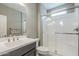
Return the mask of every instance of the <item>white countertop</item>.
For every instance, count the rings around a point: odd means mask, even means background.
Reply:
[[[2,55],[6,53],[10,52],[17,49],[30,44],[34,42],[38,42],[40,40],[36,39],[26,38],[18,38],[20,39],[13,42],[8,42],[7,40],[3,41],[0,42],[0,55]]]

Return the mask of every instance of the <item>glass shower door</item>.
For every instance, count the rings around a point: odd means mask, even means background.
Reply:
[[[48,45],[51,51],[52,52],[53,52],[60,55],[70,56],[75,55],[77,56],[78,54],[78,32],[74,30],[77,28],[78,28],[78,16],[77,18],[78,14],[75,12],[77,12],[75,8],[75,11],[70,13],[65,14],[56,16],[52,16],[52,21],[47,25],[49,25],[48,28],[49,26],[48,30],[49,36],[48,34],[49,40],[49,45]]]

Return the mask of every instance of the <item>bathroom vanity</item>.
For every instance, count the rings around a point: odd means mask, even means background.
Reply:
[[[35,56],[36,54],[36,43],[35,42],[28,45],[21,47],[20,48],[10,52],[9,52],[1,55],[4,56]]]
[[[0,43],[0,45],[2,45],[2,46],[0,46],[0,54],[1,56],[36,56],[36,42],[38,41],[38,39],[27,39],[27,38],[24,38],[25,39],[21,38],[21,40],[18,40],[17,42],[11,42],[11,43],[7,43],[5,44],[5,42],[2,43],[2,44]],[[3,44],[3,45],[2,44]],[[5,45],[4,44],[5,44]]]

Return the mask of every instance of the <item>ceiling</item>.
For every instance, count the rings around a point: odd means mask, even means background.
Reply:
[[[42,3],[42,4],[47,10],[58,6],[65,4],[66,3]]]
[[[22,5],[18,3],[4,3],[2,4],[8,7],[12,8],[23,13],[27,12],[26,11],[26,10],[25,6]]]
[[[25,6],[21,4],[17,3],[3,3],[3,5],[5,5],[9,7],[19,11],[25,13],[26,11],[26,4]],[[47,10],[61,5],[66,4],[64,3],[42,3],[42,6],[46,8]]]

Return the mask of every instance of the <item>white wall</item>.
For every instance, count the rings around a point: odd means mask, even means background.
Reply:
[[[43,4],[40,4],[40,12],[41,16],[46,15],[47,15],[47,10]]]
[[[32,38],[36,38],[38,36],[37,33],[37,17],[36,4],[33,4],[29,3],[31,4],[26,4],[27,11],[26,9],[27,13],[26,12],[27,16],[27,20],[26,23],[27,21],[26,25],[27,29],[26,27],[27,37]]]

